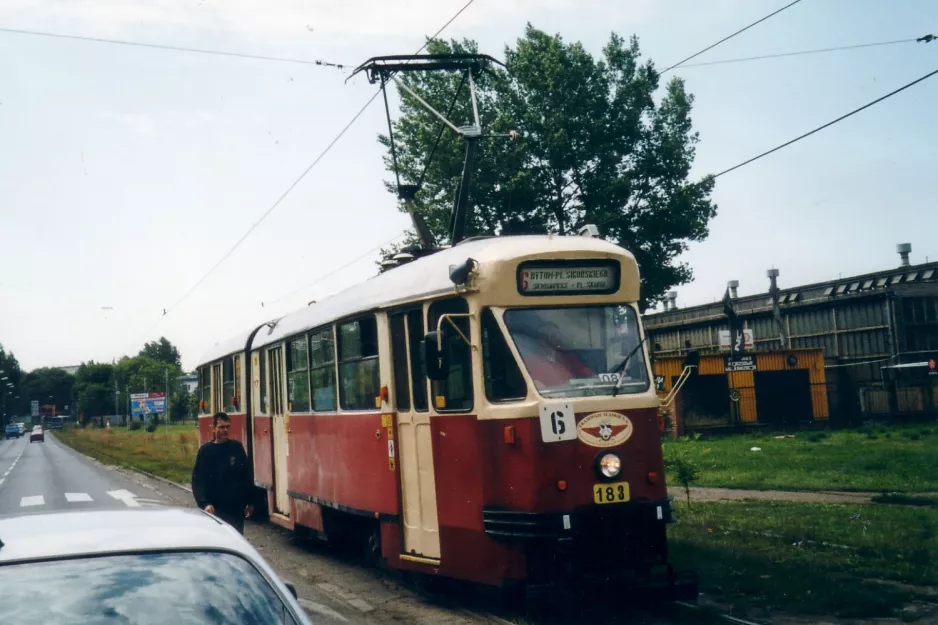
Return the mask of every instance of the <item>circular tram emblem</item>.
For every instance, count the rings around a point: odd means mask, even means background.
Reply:
[[[603,448],[615,446],[621,444],[630,438],[633,432],[633,425],[628,417],[614,412],[597,412],[586,416],[577,425],[577,435],[580,440],[590,446]]]

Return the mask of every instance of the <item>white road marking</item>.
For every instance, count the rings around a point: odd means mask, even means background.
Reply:
[[[0,485],[4,484],[5,478],[0,478]]]
[[[86,493],[65,493],[65,497],[69,503],[82,502],[91,502],[94,500]]]
[[[310,615],[314,613],[341,622],[349,622],[343,615],[320,603],[315,602],[299,597],[298,602],[303,609]]]
[[[140,505],[136,500],[136,496],[128,491],[123,489],[120,490],[108,491],[108,495],[117,500],[122,501],[129,507],[139,507]]]
[[[27,507],[40,505],[44,505],[44,497],[41,495],[36,496],[22,497],[20,507]]]
[[[4,474],[3,476],[4,478],[8,476],[10,472],[10,469],[8,469]]]

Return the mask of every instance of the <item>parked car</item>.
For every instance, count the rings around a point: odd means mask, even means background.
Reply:
[[[48,623],[207,623],[218,624],[239,623],[303,625],[311,623],[297,602],[294,587],[283,582],[250,543],[227,524],[200,510],[175,508],[140,508],[124,510],[103,510],[0,517],[0,586],[3,590],[0,622],[27,625],[44,625]]]
[[[14,423],[9,423],[11,424],[7,424],[4,430],[4,439],[19,438],[22,434],[20,430],[18,425]]]
[[[36,440],[44,443],[44,433],[43,429],[41,425],[35,425],[30,434],[30,444]]]

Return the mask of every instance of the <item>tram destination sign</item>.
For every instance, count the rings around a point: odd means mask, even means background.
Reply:
[[[612,260],[585,260],[581,261],[532,261],[519,265],[517,283],[519,293],[528,296],[590,294],[611,294],[618,290],[620,278],[619,262]]]

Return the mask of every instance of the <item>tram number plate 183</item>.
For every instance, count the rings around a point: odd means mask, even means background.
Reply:
[[[595,484],[593,488],[594,502],[600,504],[616,503],[629,501],[630,497],[629,484],[626,482],[618,482],[616,483],[607,483]]]

